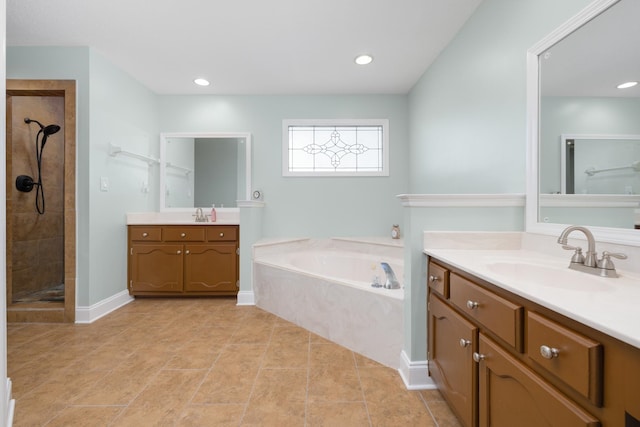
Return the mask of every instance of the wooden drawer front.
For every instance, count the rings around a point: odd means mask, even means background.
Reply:
[[[479,355],[482,359],[479,363],[479,427],[502,426],[533,427],[547,426],[552,427],[601,427],[599,420],[584,410],[553,387],[486,336],[480,333],[479,344]]]
[[[205,231],[204,227],[190,226],[184,227],[163,227],[164,241],[205,241]]]
[[[207,226],[207,241],[236,241],[238,238],[238,226]]]
[[[449,271],[446,269],[432,262],[429,262],[428,267],[428,277],[427,282],[429,287],[435,292],[439,294],[445,298],[449,298]]]
[[[533,312],[528,312],[527,321],[527,355],[547,370],[555,375],[597,406],[602,406],[602,373],[603,353],[601,344],[562,326]]]
[[[523,307],[512,303],[505,299],[463,278],[455,273],[450,274],[450,300],[461,310],[485,326],[493,333],[518,350],[522,352],[522,337]]]
[[[132,241],[152,241],[154,242],[161,241],[162,235],[162,227],[148,227],[134,226],[130,226],[129,229],[130,237]]]

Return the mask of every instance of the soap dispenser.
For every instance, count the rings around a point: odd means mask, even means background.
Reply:
[[[215,204],[212,204],[211,214],[210,219],[211,222],[216,222],[217,218],[217,212],[216,214]]]

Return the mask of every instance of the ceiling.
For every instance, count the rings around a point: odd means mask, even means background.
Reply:
[[[640,81],[640,56],[637,51],[640,40],[640,26],[637,21],[640,16],[640,0],[622,0],[617,3],[549,49],[542,55],[541,70],[542,94],[546,96],[632,97],[640,97],[640,85],[624,90],[617,89],[616,85],[630,81]]]
[[[406,94],[443,49],[483,0],[233,0],[7,0],[7,46],[90,46],[153,91],[162,94]],[[373,54],[374,62],[366,66],[355,65],[354,58],[361,53]],[[212,82],[207,88],[192,84],[195,77],[204,77]]]

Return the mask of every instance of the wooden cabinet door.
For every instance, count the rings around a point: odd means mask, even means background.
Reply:
[[[467,321],[449,307],[432,293],[430,297],[428,314],[429,324],[429,373],[448,402],[464,426],[473,427],[477,425],[477,365],[473,360],[473,353],[477,348],[477,327]]]
[[[535,373],[512,357],[489,338],[480,333],[479,348],[479,412],[480,427],[539,427],[543,426],[556,427],[600,427],[600,422],[539,377]]]
[[[237,245],[233,242],[231,243],[224,243],[201,245],[185,245],[185,291],[190,292],[218,292],[233,293],[237,292],[238,268],[238,256],[236,252]]]
[[[130,293],[143,292],[181,292],[183,287],[183,245],[175,245],[159,244],[155,245],[146,244],[142,245],[132,245],[130,255],[131,266],[130,273]]]

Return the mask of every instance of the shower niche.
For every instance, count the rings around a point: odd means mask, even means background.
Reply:
[[[7,80],[6,105],[7,114],[6,135],[6,150],[7,286],[7,314],[9,322],[73,322],[75,318],[75,120],[75,81],[61,80]]]

